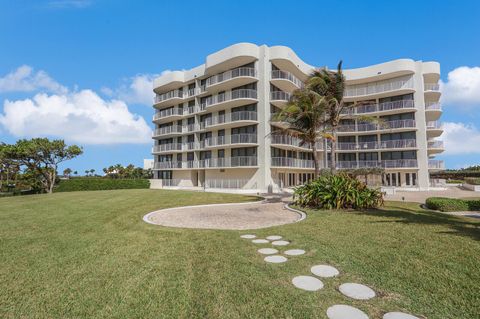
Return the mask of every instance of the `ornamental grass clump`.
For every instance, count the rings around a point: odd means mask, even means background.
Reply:
[[[368,188],[366,184],[346,174],[327,174],[321,176],[317,179],[296,188],[294,192],[294,203],[299,206],[316,208],[331,209],[359,209],[376,208],[383,205],[383,194],[377,189]]]

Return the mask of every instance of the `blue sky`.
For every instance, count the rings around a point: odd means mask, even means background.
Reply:
[[[439,157],[451,168],[480,163],[480,15],[480,1],[417,1],[237,1],[139,1],[90,0],[0,1],[0,141],[11,143],[22,137],[46,136],[60,138],[83,146],[86,154],[66,164],[79,172],[92,168],[98,170],[116,163],[142,165],[144,157],[149,159],[152,142],[149,138],[153,109],[149,103],[152,78],[165,70],[186,69],[202,64],[206,55],[238,42],[289,46],[306,62],[313,65],[334,67],[339,59],[343,59],[345,68],[361,67],[399,58],[440,61],[442,70],[444,122],[446,130],[444,136],[447,152]]]

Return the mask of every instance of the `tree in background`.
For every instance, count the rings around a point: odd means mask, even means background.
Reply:
[[[6,151],[5,156],[18,163],[19,166],[25,167],[27,173],[41,184],[43,189],[48,193],[52,193],[55,182],[57,176],[58,164],[82,154],[83,150],[77,145],[67,146],[63,140],[50,140],[46,138],[35,138],[30,140],[24,139],[17,141],[16,144],[10,146]]]
[[[63,175],[68,178],[69,178],[71,173],[72,173],[72,170],[69,168],[67,168],[63,170]]]
[[[90,171],[89,171],[92,177],[93,176],[94,176],[95,169],[90,169]]]
[[[111,166],[102,169],[106,177],[116,179],[148,179],[153,177],[152,170],[145,170],[140,167],[135,167],[132,163],[124,167],[120,163],[115,165]]]
[[[89,172],[89,170],[85,170],[85,173],[88,178],[89,175],[90,170]]]

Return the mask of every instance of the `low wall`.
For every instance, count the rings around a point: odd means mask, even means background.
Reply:
[[[469,190],[477,192],[480,192],[480,185],[474,185],[468,184],[464,183],[466,184],[462,184],[463,187]]]

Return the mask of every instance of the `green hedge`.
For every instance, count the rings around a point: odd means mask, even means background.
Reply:
[[[98,178],[74,178],[66,180],[61,180],[57,186],[54,191],[57,192],[82,191],[103,190],[126,189],[148,189],[150,185],[149,180],[145,179],[120,179]]]
[[[439,172],[433,172],[430,174],[430,178],[439,179],[463,179],[469,177],[479,177],[480,179],[480,171],[443,171]]]
[[[438,197],[431,197],[426,200],[426,204],[427,208],[444,212],[459,211],[476,211],[480,210],[480,200],[475,200],[457,199]]]
[[[469,178],[465,178],[465,182],[471,185],[480,185],[480,178],[467,177]]]

